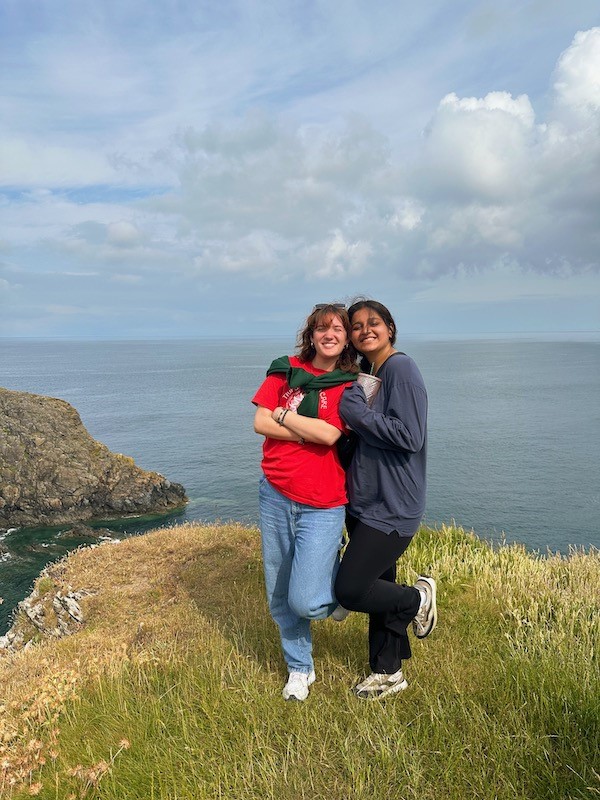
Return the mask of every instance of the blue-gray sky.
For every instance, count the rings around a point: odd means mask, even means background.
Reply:
[[[371,295],[391,306],[402,333],[453,334],[600,330],[600,11],[597,0],[498,0],[494,2],[371,0],[238,0],[4,0],[0,6],[0,331],[4,336],[126,338],[289,334],[315,302]]]

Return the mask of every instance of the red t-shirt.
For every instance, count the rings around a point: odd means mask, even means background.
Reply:
[[[340,464],[335,446],[307,442],[303,444],[264,437],[262,468],[267,479],[280,493],[297,502],[319,508],[328,508],[343,505],[347,502],[344,471]],[[302,390],[290,388],[283,373],[276,373],[267,377],[252,399],[253,403],[273,411],[278,406],[296,411],[305,394]],[[319,392],[318,417],[344,432],[348,430],[339,415],[339,404],[343,392],[348,383],[324,389]],[[290,366],[299,367],[315,375],[321,375],[326,371],[317,369],[309,362],[303,362],[294,356],[290,356]]]

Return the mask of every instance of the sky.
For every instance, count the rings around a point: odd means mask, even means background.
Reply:
[[[393,311],[401,335],[464,336],[600,330],[600,9],[597,0],[498,0],[494,2],[367,0],[1,0],[0,13],[0,336],[9,337],[114,339],[263,336],[281,336],[296,332],[315,303],[374,296]]]

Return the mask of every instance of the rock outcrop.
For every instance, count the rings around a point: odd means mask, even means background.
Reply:
[[[8,633],[0,638],[0,651],[17,652],[44,638],[63,638],[79,631],[85,620],[80,603],[81,599],[91,593],[85,590],[69,591],[63,594],[59,591],[43,594],[38,586],[43,586],[45,581],[51,582],[44,570],[41,575],[33,592],[24,600],[20,602],[16,610],[15,619]]]
[[[13,622],[7,634],[0,637],[0,652],[17,652],[27,648],[33,644],[48,638],[60,639],[78,632],[85,624],[85,616],[81,601],[86,597],[97,593],[94,589],[75,589],[63,580],[67,556],[45,568],[36,580],[31,594],[19,603],[13,615]],[[118,541],[108,540],[104,544],[118,544]],[[91,548],[100,546],[96,543]]]
[[[0,388],[0,528],[56,525],[84,520],[115,518],[134,514],[163,513],[184,505],[187,501],[183,486],[171,482],[160,474],[140,469],[130,457],[114,453],[90,436],[75,409],[63,400]]]

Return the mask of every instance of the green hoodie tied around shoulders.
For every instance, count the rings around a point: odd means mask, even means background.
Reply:
[[[292,389],[301,388],[306,394],[297,409],[297,413],[309,417],[318,418],[319,391],[348,382],[356,380],[357,374],[342,371],[338,369],[316,376],[300,367],[292,367],[288,356],[282,356],[273,361],[267,371],[267,376],[276,373],[284,373],[288,384]]]

